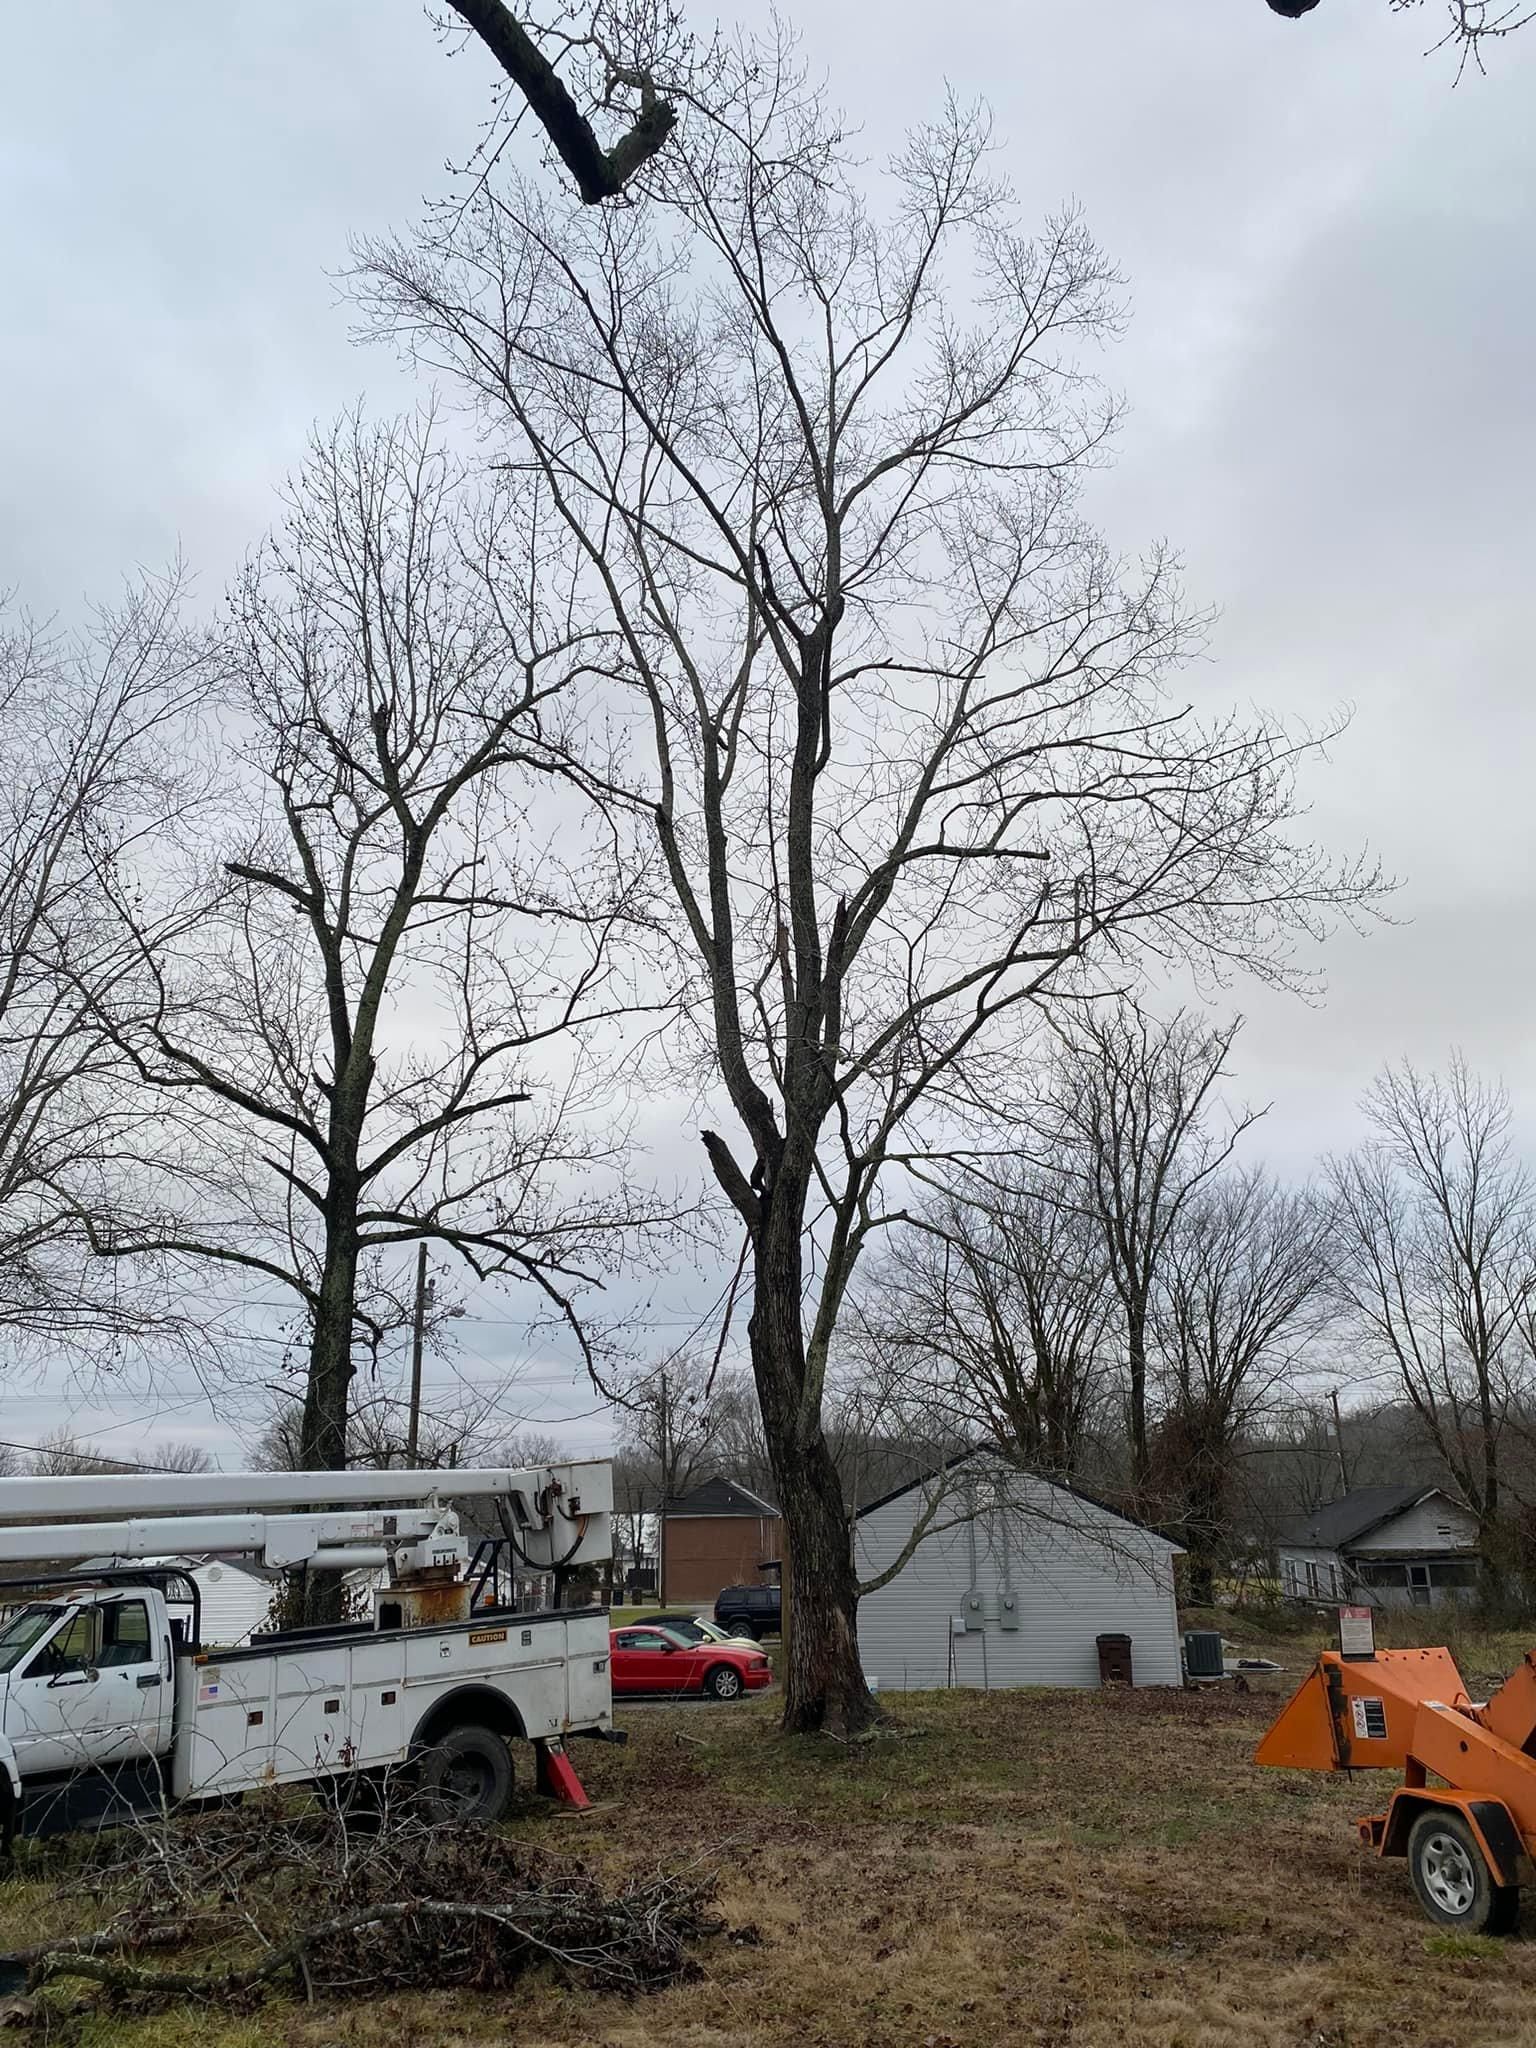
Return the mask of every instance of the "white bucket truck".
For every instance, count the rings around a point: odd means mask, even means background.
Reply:
[[[613,1739],[607,1613],[558,1604],[564,1574],[610,1557],[612,1489],[606,1461],[531,1469],[0,1479],[0,1606],[9,1610],[0,1626],[0,1838],[107,1822],[269,1786],[405,1774],[433,1810],[489,1820],[504,1811],[513,1788],[512,1740],[532,1743],[539,1787],[577,1806],[588,1803],[563,1747],[573,1734]],[[133,1562],[191,1555],[254,1556],[270,1568],[379,1573],[370,1620],[260,1635],[234,1649],[202,1644],[195,1584],[181,1567]],[[557,1605],[539,1613],[486,1602],[487,1570],[476,1579],[452,1501],[489,1500],[511,1554],[524,1571],[554,1575]],[[66,1565],[109,1557],[109,1568]]]

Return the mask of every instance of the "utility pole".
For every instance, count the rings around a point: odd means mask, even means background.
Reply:
[[[1335,1431],[1337,1459],[1343,1493],[1347,1495],[1350,1490],[1350,1481],[1346,1456],[1338,1389],[1334,1388],[1330,1392]]]
[[[419,1244],[414,1307],[410,1389],[406,1451],[406,1464],[409,1469],[419,1469],[419,1435],[422,1370],[426,1311],[433,1287],[427,1276],[427,1246],[423,1243]]]
[[[663,1607],[667,1605],[665,1570],[665,1549],[666,1507],[670,1490],[669,1438],[670,1417],[667,1374],[663,1369],[659,1381],[659,1502],[657,1540],[657,1595]]]

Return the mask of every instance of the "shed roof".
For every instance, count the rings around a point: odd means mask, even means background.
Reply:
[[[1398,1486],[1372,1486],[1353,1489],[1341,1498],[1285,1518],[1280,1527],[1279,1542],[1334,1550],[1355,1540],[1423,1500],[1444,1492],[1440,1488],[1420,1481]]]
[[[663,1512],[669,1517],[736,1517],[756,1519],[778,1517],[779,1509],[739,1483],[718,1475],[667,1501]]]
[[[1072,1499],[1077,1500],[1151,1537],[1172,1552],[1183,1555],[1182,1546],[1163,1536],[1160,1531],[1100,1499],[1047,1474],[1012,1465],[991,1444],[981,1443],[959,1452],[954,1457],[857,1508],[855,1519],[871,1514],[916,1489],[928,1485],[956,1467],[991,1452],[999,1463]]]

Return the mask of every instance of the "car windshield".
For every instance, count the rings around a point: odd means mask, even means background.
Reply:
[[[705,1639],[707,1633],[701,1624],[696,1621],[683,1618],[674,1618],[658,1624],[660,1628],[686,1642],[697,1642]]]
[[[0,1675],[9,1672],[38,1641],[64,1609],[54,1605],[36,1605],[23,1608],[11,1616],[0,1628]]]

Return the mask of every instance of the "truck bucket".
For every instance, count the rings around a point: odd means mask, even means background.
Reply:
[[[1331,1770],[1338,1767],[1333,1734],[1333,1726],[1323,1669],[1319,1663],[1302,1683],[1257,1747],[1252,1760],[1259,1765],[1304,1769]]]

